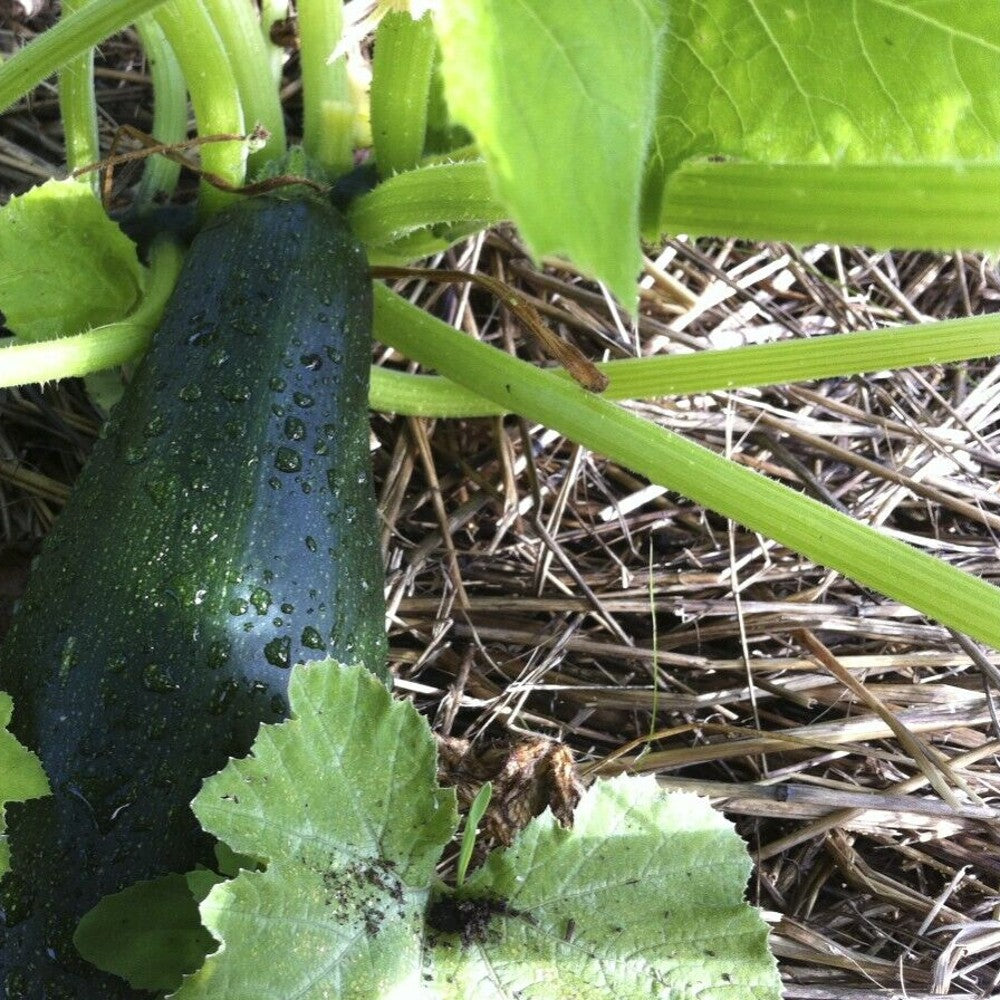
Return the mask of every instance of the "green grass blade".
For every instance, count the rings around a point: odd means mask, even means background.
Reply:
[[[485,813],[491,799],[493,789],[492,782],[486,781],[480,788],[476,796],[469,807],[462,836],[459,855],[456,870],[456,884],[459,888],[464,884],[465,878],[473,853],[478,832],[479,823]]]
[[[554,429],[595,452],[779,542],[818,563],[830,567],[937,620],[994,647],[1000,649],[1000,589],[993,586],[730,461],[571,383],[453,330],[379,285],[376,289],[375,332],[380,340],[505,408]]]

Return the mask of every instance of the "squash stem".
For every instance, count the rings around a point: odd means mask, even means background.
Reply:
[[[4,111],[48,77],[56,73],[70,61],[161,4],[165,0],[102,0],[87,5],[81,10],[63,19],[52,28],[44,32],[0,66],[0,112]]]
[[[307,155],[335,177],[345,173],[353,164],[354,109],[351,99],[345,54],[337,52],[343,33],[343,6],[340,0],[299,0],[297,6],[299,23],[300,57],[303,94],[303,147]]]
[[[789,383],[939,363],[950,363],[1000,354],[1000,317],[992,315],[874,331],[855,332],[689,354],[621,360],[596,365],[609,378],[609,385],[601,397],[613,400],[639,399]],[[416,375],[376,367],[372,374],[371,406],[380,411],[439,418],[498,415],[508,410],[440,376]],[[565,371],[554,370],[551,375],[567,381]]]
[[[800,553],[984,643],[1000,649],[1000,589],[729,460],[576,385],[463,334],[423,312],[379,284],[375,289],[375,332],[378,339],[502,407],[548,427],[626,467]]]

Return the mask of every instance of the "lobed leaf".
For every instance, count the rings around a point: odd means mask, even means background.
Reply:
[[[144,274],[133,244],[109,218],[86,182],[67,180],[48,181],[9,201],[0,211],[0,305],[8,326],[22,341],[31,342],[72,334],[120,320],[136,308],[144,285]]]
[[[595,1000],[652,998],[777,998],[781,994],[776,965],[767,948],[767,929],[758,912],[743,900],[743,890],[751,865],[744,845],[729,823],[702,798],[689,794],[664,794],[651,776],[597,782],[577,805],[573,830],[562,829],[548,812],[532,823],[510,849],[496,851],[455,896],[436,905],[461,925],[457,930],[431,932],[425,980],[443,1000],[507,998]]]
[[[201,907],[203,922],[222,945],[174,995],[179,998],[252,996],[261,1000],[385,996],[389,989],[419,986],[420,931],[435,865],[457,822],[454,793],[436,788],[436,751],[427,726],[408,702],[393,701],[387,689],[359,667],[338,668],[325,661],[294,668],[289,689],[292,719],[279,725],[262,727],[250,757],[234,761],[206,782],[193,807],[204,826],[236,850],[267,859],[266,872],[247,872],[215,887]]]

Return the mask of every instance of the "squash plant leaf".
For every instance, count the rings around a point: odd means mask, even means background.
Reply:
[[[3,810],[6,802],[19,802],[49,794],[49,785],[41,764],[36,755],[24,747],[7,729],[12,715],[12,699],[4,692],[0,692],[0,877],[9,869],[9,849],[3,834]]]
[[[647,231],[669,228],[671,215],[667,197],[671,173],[687,158],[713,156],[769,164],[879,165],[890,169],[901,164],[933,164],[952,170],[972,161],[996,163],[1000,152],[1000,93],[995,83],[1000,24],[993,5],[943,2],[895,3],[884,0],[859,0],[847,5],[820,0],[756,0],[751,4],[726,0],[699,0],[671,5],[643,211]],[[858,175],[854,181],[863,199],[865,186],[898,187],[901,181],[890,174],[883,178]],[[711,203],[712,190],[740,184],[720,170],[706,177],[705,201]],[[767,191],[769,200],[796,199],[794,174],[788,173],[784,191]]]
[[[128,981],[133,988],[152,991],[174,989],[180,984],[182,976],[199,968],[216,943],[199,920],[198,902],[221,877],[205,869],[187,874],[171,874],[130,886],[120,892],[105,897],[81,919],[73,938],[75,946],[83,957],[103,970],[117,974]]]
[[[671,4],[671,29],[667,40],[654,140],[655,155],[668,170],[691,155],[718,154],[770,162],[885,162],[996,159],[1000,146],[1000,94],[995,83],[1000,21],[988,5],[939,2],[904,4],[875,0],[858,0],[848,6],[818,0],[757,0],[749,4],[723,0]]]
[[[414,997],[436,1000],[535,998],[539,1000],[724,996],[729,1000],[778,1000],[780,987],[762,919],[742,898],[751,861],[727,820],[694,795],[664,795],[652,778],[619,778],[594,785],[579,804],[573,830],[562,829],[548,811],[531,823],[511,848],[493,852],[458,891],[434,879],[436,864],[457,826],[453,792],[436,786],[436,755],[429,727],[408,703],[395,701],[367,671],[321,663],[293,668],[289,693],[293,717],[283,724],[262,727],[250,757],[234,761],[207,782],[193,805],[203,824],[235,848],[265,857],[266,871],[247,871],[213,888],[201,906],[202,919],[220,946],[173,996],[177,1000],[250,995],[261,1000]]]
[[[658,0],[604,0],[598,4],[567,0],[442,0],[434,14],[443,56],[443,72],[449,109],[455,118],[470,129],[484,155],[496,193],[508,209],[533,255],[562,254],[606,283],[625,305],[634,306],[636,277],[641,265],[638,239],[640,188],[655,104],[660,45],[665,25],[666,5]]]
[[[87,184],[77,180],[49,181],[8,202],[0,211],[0,306],[8,326],[22,341],[37,341],[75,333],[119,320],[130,313],[139,302],[144,279],[135,246],[109,218]]]
[[[393,701],[386,688],[361,667],[339,668],[325,662],[294,668],[289,687],[291,721],[261,728],[250,757],[234,761],[205,783],[193,806],[203,825],[237,851],[266,858],[266,872],[247,872],[215,887],[201,907],[203,921],[221,945],[198,973],[186,980],[174,996],[185,999],[248,995],[261,999],[388,996],[393,988],[415,993],[419,984],[421,928],[435,866],[457,823],[454,793],[436,787],[436,753],[427,726],[408,702]]]
[[[443,894],[432,903],[425,980],[443,1000],[467,998],[554,998],[635,1000],[657,996],[773,1000],[781,995],[776,965],[767,948],[767,929],[757,912],[742,899],[751,865],[744,845],[728,822],[703,799],[687,793],[663,794],[653,778],[623,777],[596,783],[577,806],[573,830],[562,829],[548,811],[531,823],[511,848],[495,851],[456,894]]]

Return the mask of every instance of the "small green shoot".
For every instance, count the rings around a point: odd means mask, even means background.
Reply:
[[[456,887],[461,888],[464,883],[467,870],[472,857],[478,832],[478,825],[490,803],[493,789],[492,782],[488,781],[482,785],[469,808],[463,832],[462,837],[456,872]]]

